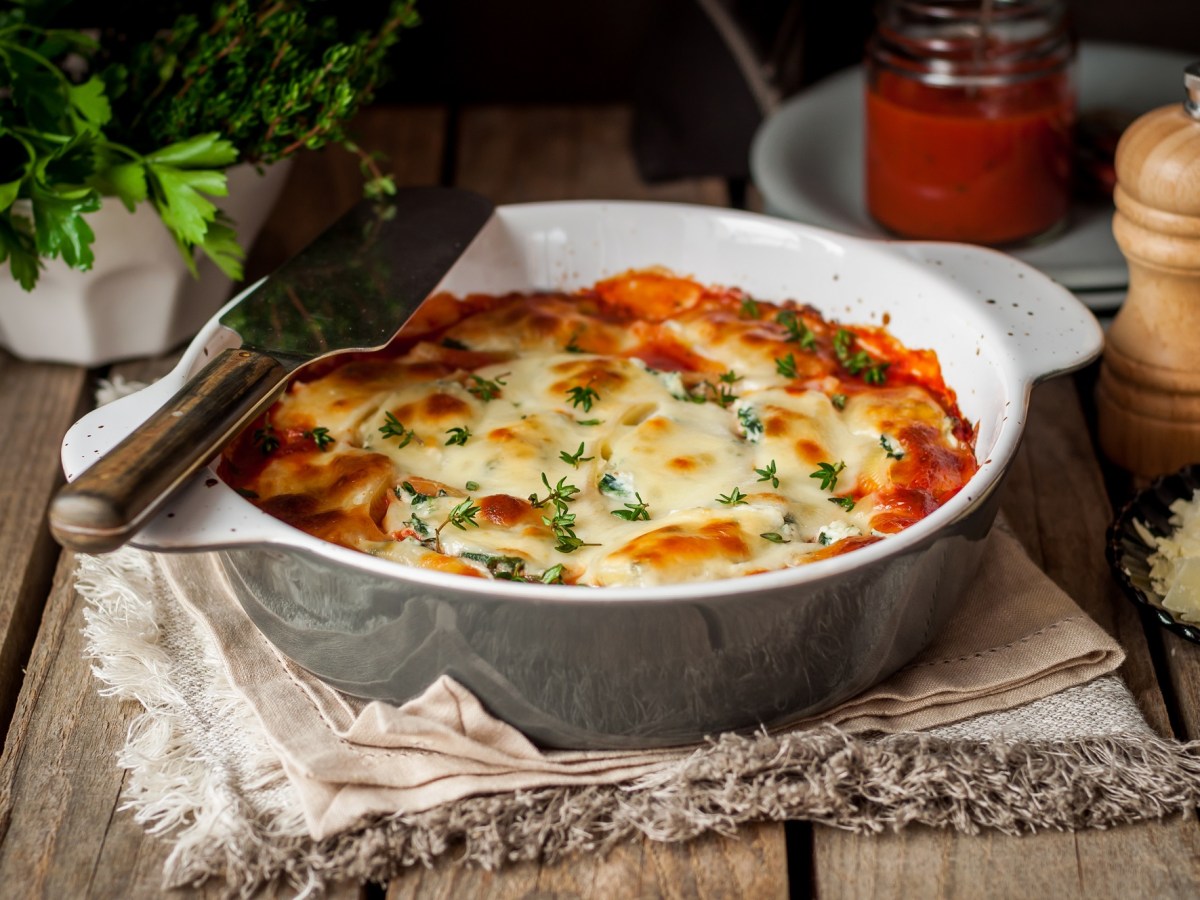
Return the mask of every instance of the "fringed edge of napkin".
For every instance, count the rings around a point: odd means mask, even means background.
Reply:
[[[989,827],[1007,833],[1097,828],[1162,817],[1196,806],[1199,799],[1200,746],[1115,737],[1034,745],[952,742],[916,735],[892,736],[873,743],[826,727],[811,733],[775,738],[764,735],[723,737],[653,785],[549,789],[509,796],[469,798],[421,814],[389,817],[319,843],[302,836],[247,833],[217,846],[196,841],[186,853],[177,851],[165,877],[173,887],[224,877],[231,890],[245,892],[281,876],[298,885],[345,880],[387,881],[416,863],[431,866],[444,856],[490,869],[525,860],[555,861],[579,852],[605,853],[619,843],[642,836],[661,842],[683,842],[711,831],[732,836],[740,823],[801,819],[862,833],[898,830],[911,822],[973,833]]]
[[[124,805],[142,825],[175,841],[163,875],[169,886],[223,881],[228,894],[246,894],[281,877],[306,894],[338,880],[388,880],[410,865],[431,865],[445,855],[490,869],[521,860],[555,860],[580,851],[602,852],[639,834],[660,842],[684,841],[712,831],[730,835],[741,822],[802,819],[860,832],[878,832],[917,823],[974,833],[988,827],[1006,833],[1093,828],[1164,817],[1200,803],[1200,743],[1184,744],[1136,735],[1049,742],[947,740],[917,733],[862,740],[830,727],[782,735],[724,735],[665,771],[619,787],[558,788],[461,800],[420,814],[388,816],[321,842],[308,838],[300,812],[288,809],[286,780],[263,735],[263,754],[253,761],[250,787],[271,786],[282,799],[275,812],[253,812],[231,791],[205,753],[195,714],[170,688],[168,649],[160,645],[152,604],[131,587],[99,589],[95,578],[114,563],[83,560],[79,585],[90,601],[85,631],[103,694],[137,700],[146,710],[132,723],[120,763],[132,769]],[[212,672],[223,714],[254,735],[262,728],[216,664]],[[130,561],[129,581],[151,577]]]

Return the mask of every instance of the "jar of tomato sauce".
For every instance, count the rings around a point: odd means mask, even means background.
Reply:
[[[869,212],[880,224],[897,235],[1003,245],[1047,234],[1064,221],[1068,212],[1075,103],[1072,75],[1075,46],[1062,0],[885,0],[867,53],[866,142],[866,190]]]

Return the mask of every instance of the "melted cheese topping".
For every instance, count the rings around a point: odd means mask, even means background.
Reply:
[[[783,568],[853,549],[897,532],[947,501],[976,470],[972,439],[929,351],[908,351],[882,330],[829,323],[810,307],[753,301],[738,290],[708,288],[661,271],[628,273],[576,295],[547,294],[434,299],[416,338],[400,337],[390,352],[359,357],[301,375],[277,404],[226,451],[220,474],[271,514],[319,537],[402,563],[465,575],[593,585],[646,585],[725,578]]]

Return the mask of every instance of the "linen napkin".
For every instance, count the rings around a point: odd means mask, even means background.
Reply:
[[[512,727],[496,719],[461,685],[443,676],[421,696],[401,706],[349,697],[332,689],[278,654],[241,611],[213,555],[162,555],[157,560],[176,594],[207,634],[232,684],[252,708],[296,793],[311,838],[328,838],[378,816],[418,813],[473,796],[511,794],[551,787],[625,784],[662,773],[691,754],[695,747],[652,751],[542,751]],[[915,661],[878,686],[828,712],[796,724],[800,729],[833,724],[843,732],[894,734],[934,728],[1035,701],[1114,671],[1124,658],[1121,648],[1032,563],[1014,537],[998,527],[989,539],[979,574],[938,637]]]

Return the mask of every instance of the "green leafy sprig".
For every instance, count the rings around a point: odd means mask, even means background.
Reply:
[[[239,160],[262,164],[334,141],[359,155],[369,197],[394,193],[395,186],[373,157],[351,141],[344,127],[385,75],[385,58],[402,30],[418,23],[413,0],[392,0],[376,15],[341,16],[329,0],[220,0],[199,13],[180,3],[164,3],[140,11],[133,26],[123,31],[111,26],[96,34],[48,26],[48,18],[72,3],[13,3],[0,10],[0,262],[8,261],[12,277],[27,290],[34,289],[45,260],[60,258],[68,266],[85,272],[94,264],[94,233],[87,219],[111,196],[131,210],[148,202],[160,217],[194,274],[196,251],[208,256],[228,277],[241,279],[243,254],[231,222],[212,201],[229,193],[225,170]]]

